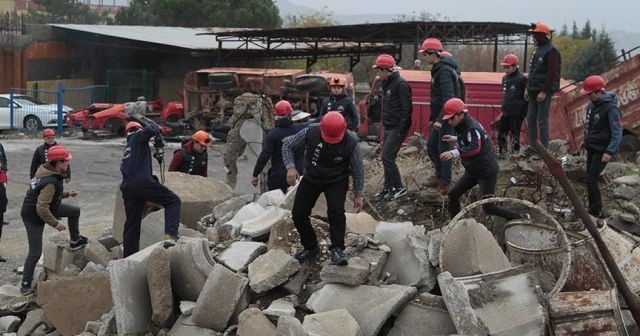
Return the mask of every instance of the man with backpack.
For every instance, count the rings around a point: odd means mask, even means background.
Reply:
[[[453,56],[443,57],[443,45],[438,39],[432,38],[427,38],[423,42],[420,52],[427,63],[432,65],[431,72],[431,98],[430,107],[431,111],[429,124],[430,126],[430,135],[428,140],[427,149],[428,155],[435,167],[435,175],[428,180],[425,187],[435,187],[440,194],[446,194],[450,188],[452,171],[452,166],[451,161],[441,159],[440,154],[450,150],[451,145],[447,142],[442,140],[445,135],[453,135],[453,128],[447,123],[442,121],[443,109],[444,104],[451,98],[459,98],[464,100],[465,92],[464,84],[461,78],[457,63]]]

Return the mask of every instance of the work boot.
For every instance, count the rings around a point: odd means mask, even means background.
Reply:
[[[405,188],[392,188],[392,190],[387,194],[386,201],[392,201],[406,195],[407,191]]]
[[[383,189],[382,191],[374,195],[371,201],[374,202],[380,202],[387,198],[388,194],[389,194],[389,190]]]
[[[438,186],[440,182],[440,180],[436,175],[432,176],[423,184],[423,187],[429,188],[433,188]]]
[[[439,194],[444,195],[448,194],[449,190],[450,192],[451,187],[450,183],[447,183],[441,180],[440,180],[438,185],[436,189]]]
[[[310,250],[304,249],[295,253],[293,257],[301,263],[304,263],[305,261],[310,260],[314,258],[319,254],[320,250],[320,248],[316,246],[316,247]]]
[[[333,248],[332,247],[330,256],[331,264],[336,265],[342,266],[346,266],[348,263],[348,261],[344,253],[343,249],[337,248]]]
[[[164,238],[164,240],[173,241],[175,242],[179,240],[179,237],[176,235],[171,234],[167,233],[165,233]]]
[[[78,250],[85,247],[88,243],[88,241],[87,237],[81,236],[80,236],[78,240],[72,241],[70,241],[70,249],[73,251]]]

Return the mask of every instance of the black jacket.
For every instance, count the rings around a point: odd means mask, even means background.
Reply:
[[[460,76],[458,66],[454,59],[451,57],[447,57],[434,64],[431,70],[431,88],[430,95],[431,99],[430,104],[430,121],[435,122],[441,122],[444,104],[450,99],[456,97],[461,98],[460,90],[458,82],[458,76]]]
[[[7,157],[4,148],[2,144],[0,144],[0,171],[5,172],[9,171],[8,170],[7,163]]]
[[[290,136],[307,127],[307,124],[296,124],[291,119],[286,118],[276,120],[275,126],[267,135],[263,143],[262,150],[257,159],[253,172],[253,177],[257,177],[262,171],[270,159],[271,161],[271,167],[269,171],[269,179],[274,178],[277,176],[286,176],[286,169],[283,162],[282,155],[282,140],[286,137]],[[298,147],[294,152],[296,169],[300,172],[303,171],[303,167],[304,147]]]
[[[621,113],[618,107],[618,101],[615,94],[608,92],[600,101],[588,104],[586,111],[587,124],[585,128],[585,149],[596,152],[605,153],[612,155],[617,152],[620,143],[622,138],[622,130]]]
[[[168,171],[177,171],[191,175],[199,175],[205,177],[208,175],[208,154],[206,148],[202,153],[198,153],[194,148],[194,140],[188,140],[183,143],[181,148],[175,151],[171,162]]]
[[[454,128],[457,134],[458,148],[454,150],[460,158],[466,172],[473,177],[484,178],[498,173],[498,164],[489,139],[485,131],[479,122],[468,115]]]
[[[561,58],[559,51],[552,42],[547,40],[538,46],[535,50],[530,62],[528,85],[528,92],[536,94],[544,90],[548,75],[554,79],[546,93],[558,92],[560,85],[560,80]],[[556,53],[558,64],[554,64],[555,72],[550,74],[548,68],[551,67],[548,61],[549,55],[551,53]]]
[[[55,214],[60,206],[64,190],[63,181],[65,177],[60,174],[52,173],[41,177],[38,175],[31,180],[29,187],[25,196],[21,210],[21,216],[39,224],[45,224],[44,220],[38,215],[36,207],[38,202],[38,198],[42,189],[49,184],[53,184],[55,189],[54,195],[52,201],[49,205],[49,209],[52,214]]]
[[[502,104],[502,114],[505,116],[523,116],[527,103],[524,98],[524,94],[527,86],[527,78],[523,73],[518,70],[514,72],[506,75],[502,79],[502,87],[503,91]]]
[[[334,111],[339,111],[343,116],[347,122],[347,126],[349,130],[356,131],[359,125],[359,115],[357,110],[353,102],[349,96],[343,94],[337,96],[331,95],[323,100],[322,105],[319,116],[321,117],[329,112]]]
[[[412,93],[411,88],[407,82],[402,78],[398,72],[393,72],[382,82],[383,96],[382,120],[384,128],[388,130],[395,129],[401,134],[407,134],[411,126],[412,108]]]
[[[36,148],[32,160],[30,170],[30,179],[34,178],[39,167],[43,164],[47,162],[48,149],[54,146],[58,145],[56,141],[54,144],[50,145],[46,144],[46,143]],[[64,175],[64,178],[71,179],[71,170],[69,164],[67,171]]]
[[[340,143],[331,145],[323,142],[320,135],[320,127],[309,127],[305,139],[306,149],[304,157],[304,177],[315,184],[322,185],[332,183],[348,177],[351,173],[350,168],[350,158],[355,146],[359,146],[356,139],[348,134],[344,138]]]

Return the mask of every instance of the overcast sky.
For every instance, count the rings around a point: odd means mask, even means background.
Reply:
[[[604,25],[608,31],[615,30],[623,30],[640,33],[640,0],[610,0],[606,1],[584,0],[513,0],[509,1],[489,0],[457,0],[443,1],[407,0],[299,0],[288,0],[293,3],[313,8],[320,9],[324,6],[337,14],[345,15],[354,14],[409,14],[413,12],[419,13],[423,11],[445,15],[453,20],[476,21],[499,21],[525,23],[533,22],[539,20],[548,22],[554,29],[559,31],[563,23],[567,23],[570,29],[574,19],[581,27],[587,19],[591,20],[592,26],[599,30]]]

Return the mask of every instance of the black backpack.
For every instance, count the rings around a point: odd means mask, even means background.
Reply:
[[[451,75],[455,84],[454,91],[454,96],[464,101],[466,100],[466,89],[464,81],[462,78],[453,67],[449,66],[446,67],[447,70]]]

